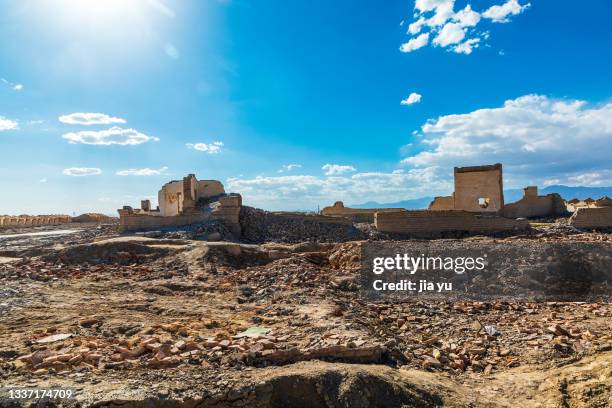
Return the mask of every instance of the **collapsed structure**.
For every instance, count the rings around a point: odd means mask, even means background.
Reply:
[[[217,220],[224,224],[236,237],[240,236],[241,230],[239,220],[240,209],[242,205],[242,200],[240,194],[226,194],[222,182],[215,180],[197,180],[194,174],[189,174],[181,180],[172,181],[163,185],[158,194],[158,200],[159,204],[156,209],[152,209],[150,200],[142,200],[140,209],[134,209],[128,205],[118,210],[120,218],[120,232],[188,225],[209,220]]]

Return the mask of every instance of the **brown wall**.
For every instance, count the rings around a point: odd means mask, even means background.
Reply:
[[[394,211],[403,210],[400,208],[384,208],[376,209],[378,208],[364,209],[357,209],[346,207],[345,208],[342,202],[336,202],[333,206],[329,206],[322,209],[321,214],[325,216],[337,216],[346,217],[358,222],[374,222],[374,214],[377,212]]]
[[[11,216],[7,215],[2,215],[0,218],[0,228],[7,227],[25,227],[45,225],[56,225],[71,222],[71,217],[67,215],[38,215],[34,216],[28,215]]]
[[[428,209],[437,211],[440,210],[450,210],[454,209],[454,201],[453,196],[437,196],[439,197],[435,197],[433,201],[429,204]]]
[[[557,216],[566,214],[567,211],[564,200],[557,193],[544,196],[525,195],[523,198],[516,202],[505,205],[502,212],[503,216],[510,218],[521,218],[542,217]]]
[[[592,228],[594,229],[599,228],[612,228],[612,207],[587,207],[583,208],[578,208],[569,220],[569,224],[577,228],[583,228],[587,229]]]
[[[446,232],[489,233],[519,230],[525,230],[530,226],[526,220],[515,220],[488,214],[476,214],[471,212],[455,210],[439,211],[415,210],[411,211],[385,212],[376,214],[375,221],[376,228],[382,232],[406,234],[419,237],[431,237]]]
[[[502,209],[504,205],[503,196],[502,171],[502,167],[500,163],[488,166],[463,167],[461,168],[455,167],[454,172],[454,209],[476,212],[496,212]],[[491,199],[487,208],[480,208],[478,201],[480,197],[485,197]]]

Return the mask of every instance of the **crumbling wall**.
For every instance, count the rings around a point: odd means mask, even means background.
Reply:
[[[212,218],[219,221],[229,229],[236,238],[241,237],[240,212],[242,205],[242,199],[240,194],[231,194],[226,196],[220,197],[218,203],[212,211]]]
[[[197,191],[196,193],[197,199],[214,197],[220,195],[225,194],[224,186],[220,181],[214,180],[199,180],[198,183]]]
[[[466,167],[454,167],[454,209],[475,212],[498,212],[504,207],[502,173],[502,165],[498,163],[493,165]]]
[[[555,193],[549,194],[545,196],[537,196],[537,187],[527,187],[523,197],[514,203],[506,204],[502,211],[503,216],[510,218],[522,218],[545,217],[550,217],[567,215],[568,212],[564,200],[559,194]]]
[[[177,216],[182,210],[183,181],[179,180],[180,181],[172,181],[163,185],[161,189],[158,193],[158,199],[160,214],[166,216]]]
[[[326,207],[321,210],[321,214],[325,216],[344,217],[348,218],[356,222],[374,222],[374,215],[376,212],[393,211],[402,210],[399,208],[382,208],[360,209],[345,207],[342,201],[338,201],[332,206]]]
[[[454,200],[453,196],[436,196],[433,201],[429,205],[427,209],[436,211],[443,210],[450,210],[454,209]]]
[[[425,210],[413,210],[409,211],[385,212],[377,213],[375,217],[375,226],[379,232],[402,234],[425,238],[442,236],[446,233],[463,233],[470,234],[483,233],[488,234],[524,230],[529,229],[528,221],[510,219],[490,214],[476,214],[471,212],[456,210],[433,211]]]
[[[605,229],[612,228],[612,207],[585,207],[583,208],[578,208],[570,218],[569,224],[577,228],[588,229]]]
[[[119,229],[120,232],[153,230],[155,229],[187,225],[204,221],[210,218],[209,214],[201,213],[194,213],[172,216],[157,216],[148,214],[136,213],[128,207],[124,207],[124,209],[118,210],[120,216]]]
[[[18,216],[2,215],[0,217],[0,228],[5,227],[26,227],[48,225],[56,225],[65,223],[69,223],[72,221],[70,215],[20,215]]]

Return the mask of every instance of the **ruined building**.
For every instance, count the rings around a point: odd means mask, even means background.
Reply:
[[[120,231],[148,230],[167,227],[182,226],[209,220],[215,220],[225,224],[235,236],[240,237],[240,230],[239,217],[242,200],[240,194],[226,194],[222,182],[215,180],[197,180],[194,174],[190,174],[181,180],[172,181],[163,185],[158,194],[158,207],[152,210],[150,200],[141,200],[141,209],[136,209],[126,206],[118,210],[120,217]]]
[[[428,210],[463,210],[473,212],[488,212],[495,213],[500,211],[504,206],[502,165],[499,163],[492,165],[477,166],[467,167],[454,167],[454,192],[452,196],[448,196],[436,197],[429,206]]]

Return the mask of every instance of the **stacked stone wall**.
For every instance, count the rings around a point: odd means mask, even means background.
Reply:
[[[0,228],[11,228],[26,227],[50,225],[57,225],[71,222],[71,217],[68,215],[20,215],[16,216],[4,215],[0,215]]]
[[[588,229],[605,229],[612,228],[612,207],[585,207],[583,208],[578,208],[569,220],[569,224],[577,228]]]
[[[421,210],[410,211],[382,212],[375,215],[375,225],[378,231],[388,233],[403,234],[418,237],[436,237],[448,233],[464,233],[473,234],[482,233],[489,234],[525,230],[529,228],[527,220],[516,220],[488,214],[482,214],[458,210],[435,211]]]

